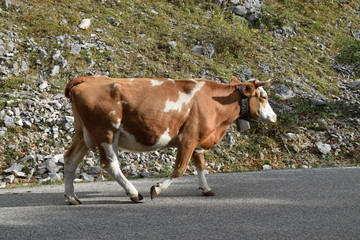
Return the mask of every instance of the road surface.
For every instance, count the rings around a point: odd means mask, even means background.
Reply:
[[[360,167],[351,168],[304,169],[298,170],[277,170],[254,172],[212,174],[208,175],[209,184],[217,195],[213,197],[203,197],[197,189],[197,176],[185,176],[175,181],[167,191],[163,192],[151,202],[149,188],[160,179],[140,179],[132,181],[144,198],[143,203],[132,204],[124,192],[116,182],[79,183],[75,185],[76,191],[83,204],[78,206],[69,206],[65,204],[63,196],[63,185],[50,185],[38,187],[0,190],[0,240],[47,239],[178,239],[323,239],[360,239]]]

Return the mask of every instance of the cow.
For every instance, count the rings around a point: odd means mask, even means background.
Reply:
[[[150,188],[151,200],[168,188],[175,179],[183,175],[191,157],[198,172],[199,186],[203,195],[208,196],[215,195],[209,186],[205,177],[205,161],[204,154],[223,138],[227,128],[235,119],[242,118],[262,122],[275,123],[277,118],[268,101],[268,96],[262,86],[269,84],[270,80],[266,81],[253,80],[243,83],[233,76],[230,84],[223,84],[204,79],[137,78],[123,79],[112,78],[99,75],[77,77],[69,81],[65,90],[65,95],[71,101],[74,118],[75,135],[72,144],[65,154],[64,166],[65,197],[70,205],[77,205],[82,203],[74,192],[74,185],[75,171],[80,162],[88,151],[98,149],[100,157],[100,165],[122,186],[132,202],[139,202],[144,198],[121,171],[117,157],[117,153],[119,149],[137,152],[152,151],[169,147],[177,148],[176,160],[171,175]]]

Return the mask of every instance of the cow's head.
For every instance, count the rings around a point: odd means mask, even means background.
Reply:
[[[243,83],[239,86],[239,90],[242,97],[241,104],[241,109],[240,118],[244,118],[247,120],[252,120],[257,122],[274,123],[277,121],[277,115],[275,114],[268,101],[268,96],[266,92],[262,87],[270,84],[270,80],[266,81],[252,80],[247,82]],[[233,82],[237,80],[232,79]]]

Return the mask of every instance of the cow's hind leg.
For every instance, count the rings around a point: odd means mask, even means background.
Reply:
[[[117,150],[118,146],[116,139],[113,145],[106,143],[102,143],[100,147],[99,146],[100,151],[100,155],[101,161],[105,170],[114,177],[119,184],[123,187],[126,192],[126,194],[131,197],[130,198],[132,202],[138,202],[142,200],[143,196],[139,194],[137,190],[133,185],[123,174],[119,166],[119,162],[116,155]]]
[[[64,172],[65,190],[65,194],[64,194],[70,205],[77,205],[82,203],[75,194],[74,190],[74,186],[73,182],[75,178],[75,173],[76,169],[86,153],[87,153],[88,149],[84,141],[82,132],[77,132],[75,135],[74,140],[71,146],[64,156]]]
[[[205,154],[201,153],[194,152],[192,158],[193,156],[193,160],[198,172],[199,184],[199,188],[204,196],[213,196],[215,195],[213,191],[210,188],[207,182],[205,175],[205,160],[204,155]]]

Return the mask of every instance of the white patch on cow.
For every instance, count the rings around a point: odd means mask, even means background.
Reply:
[[[120,101],[116,103],[119,105],[125,105],[129,103],[126,101]]]
[[[165,82],[156,80],[151,80],[152,87],[153,86],[159,86],[163,84]]]
[[[204,153],[205,151],[206,150],[200,147],[196,147],[194,151],[197,153]]]
[[[207,170],[198,170],[199,187],[199,189],[201,189],[203,193],[205,193],[211,191],[210,187],[208,185],[205,175],[207,174]]]
[[[119,129],[121,123],[121,119],[119,117],[116,122],[117,123],[112,123],[112,125],[115,129]]]
[[[175,83],[174,79],[168,78],[167,81],[169,81],[173,83]]]
[[[165,131],[160,137],[158,141],[154,146],[162,147],[168,145],[168,144],[171,140],[172,139],[170,135],[169,136],[170,130],[168,127]]]
[[[167,189],[175,179],[170,177],[166,179],[165,179],[159,183],[156,184],[155,187],[156,194],[158,195],[163,191]]]
[[[129,80],[131,83],[134,79],[135,78],[130,78]]]
[[[118,83],[114,83],[112,86],[113,89],[115,89],[120,85]]]
[[[110,144],[106,143],[102,143],[101,146],[105,152],[106,156],[107,161],[108,159],[109,167],[104,169],[113,176],[119,184],[123,187],[126,192],[127,195],[134,196],[138,196],[138,192],[134,186],[129,182],[123,174],[120,169],[118,160],[116,154],[114,150],[114,146]]]
[[[265,105],[265,106],[262,104],[260,104],[259,113],[260,116],[259,117],[257,120],[257,121],[262,122],[266,122],[275,123],[277,120],[277,116],[271,107],[268,101],[267,101]],[[261,87],[259,87],[261,97],[262,96],[267,96],[267,94],[265,90]]]
[[[184,104],[188,104],[196,93],[196,92],[200,90],[201,88],[205,83],[206,82],[196,82],[195,80],[196,84],[194,88],[193,88],[189,94],[184,93],[179,91],[179,95],[178,99],[174,102],[169,100],[166,101],[164,110],[162,111],[167,112],[168,112],[172,110],[177,111],[181,111],[182,108]]]
[[[115,116],[116,112],[115,110],[110,112],[109,111],[109,116]]]
[[[166,129],[164,133],[160,136],[158,141],[154,145],[150,146],[145,145],[139,142],[137,142],[135,136],[125,130],[121,124],[120,126],[120,131],[119,144],[120,148],[131,151],[139,152],[148,151],[152,151],[168,147],[172,139],[172,138],[169,134],[170,132],[170,128]]]

